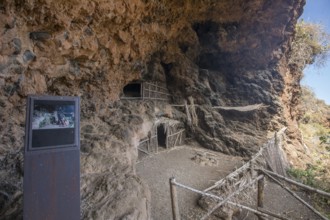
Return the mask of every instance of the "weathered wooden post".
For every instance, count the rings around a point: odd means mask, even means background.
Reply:
[[[192,121],[191,114],[190,114],[188,105],[186,100],[184,100],[185,111],[187,116],[187,122],[189,126],[192,126]]]
[[[257,203],[258,209],[261,208],[263,208],[264,204],[264,184],[265,186],[264,179],[264,175],[263,178],[259,179],[258,182],[258,188]],[[259,220],[263,220],[264,219],[260,216],[258,216],[258,218]]]
[[[275,147],[277,147],[279,143],[279,141],[277,132],[275,132],[274,138],[274,142],[276,143],[274,143]]]
[[[150,130],[148,133],[148,138],[147,145],[148,151],[150,154],[150,148],[152,135]]]
[[[251,160],[250,163],[250,167],[251,181],[258,175],[256,175],[255,166],[255,161]]]
[[[170,148],[169,147],[169,137],[168,132],[169,132],[167,128],[166,137],[166,144],[165,142],[166,146],[166,149]]]
[[[177,192],[175,182],[175,178],[173,177],[169,179],[170,185],[170,190],[171,198],[172,212],[173,220],[180,220],[180,216],[179,212],[178,201]]]

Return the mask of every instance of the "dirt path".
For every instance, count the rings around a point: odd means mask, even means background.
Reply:
[[[216,181],[224,177],[235,169],[243,164],[242,158],[230,156],[195,146],[184,146],[174,148],[168,151],[162,151],[157,154],[142,158],[137,165],[137,173],[148,185],[151,192],[151,211],[152,219],[157,220],[165,220],[172,219],[169,185],[169,178],[174,177],[179,182],[197,189],[203,190],[210,186]],[[264,209],[277,213],[290,219],[318,220],[320,218],[299,202],[292,196],[278,185],[267,179],[265,189],[265,200]],[[206,213],[196,203],[199,197],[198,195],[180,188],[178,190],[179,204],[179,208],[182,219],[199,219]],[[238,216],[233,219],[240,220],[257,220],[257,217],[251,213],[243,212]],[[309,200],[305,193],[301,192],[297,192],[301,197],[307,201]],[[207,220],[213,220],[218,218],[212,216]],[[246,205],[256,208],[255,205]],[[256,192],[254,196],[256,202]]]
[[[181,146],[168,151],[164,151],[152,156],[143,158],[137,165],[137,173],[149,186],[151,193],[151,206],[152,218],[155,220],[164,220],[171,219],[171,207],[169,189],[169,177],[175,177],[177,181],[186,185],[191,186],[197,189],[203,190],[211,185],[216,181],[227,175],[228,173],[232,172],[235,167],[241,166],[243,160],[239,157],[233,157],[194,146]],[[195,209],[197,199],[200,198],[196,194],[179,189],[178,192],[180,213],[184,216],[189,216],[191,213],[191,209]]]
[[[321,219],[321,218],[308,209],[305,205],[298,201],[290,194],[285,190],[278,185],[272,182],[268,179],[266,182],[265,193],[265,202],[264,207],[266,209],[286,217],[289,219],[296,219],[313,220],[317,220]],[[307,202],[310,202],[310,200],[304,191],[295,191],[296,194]]]

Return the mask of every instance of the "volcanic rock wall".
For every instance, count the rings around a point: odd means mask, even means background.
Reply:
[[[16,219],[22,217],[22,153],[24,133],[26,95],[31,94],[72,95],[81,97],[81,127],[82,217],[88,219],[148,219],[149,200],[148,189],[135,174],[138,140],[146,135],[159,111],[154,102],[141,102],[117,101],[125,85],[133,80],[157,80],[166,82],[172,97],[171,103],[182,104],[189,97],[193,97],[198,118],[198,126],[186,126],[192,137],[198,140],[203,146],[227,153],[246,156],[256,151],[257,147],[267,138],[267,133],[289,123],[294,124],[295,94],[300,88],[296,86],[299,76],[295,77],[285,65],[296,21],[302,10],[305,0],[227,0],[223,1],[211,0],[198,1],[190,0],[133,0],[129,1],[41,0],[0,0],[0,7],[0,163],[0,216],[6,219]],[[215,110],[211,106],[242,106],[261,103],[267,105],[266,109],[244,112]]]

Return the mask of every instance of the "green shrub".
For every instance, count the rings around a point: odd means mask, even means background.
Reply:
[[[288,174],[304,184],[330,192],[330,188],[323,188],[318,182],[315,177],[317,177],[319,171],[317,167],[310,165],[305,170],[293,168],[287,170]],[[329,210],[330,200],[329,198],[323,197],[317,194],[313,194],[312,196],[313,204],[316,208],[318,210],[323,213],[323,214],[329,218],[330,218],[330,214]]]
[[[321,135],[319,138],[321,144],[330,144],[330,133],[326,133],[328,134]]]
[[[306,170],[299,169],[293,168],[291,168],[287,171],[289,175],[297,179],[302,182],[302,183],[316,188],[317,184],[315,180],[316,174],[316,167],[312,165],[309,165]]]

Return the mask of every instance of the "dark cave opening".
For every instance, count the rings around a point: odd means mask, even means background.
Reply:
[[[125,97],[142,97],[142,87],[141,83],[130,83],[123,88],[123,92]]]
[[[179,47],[182,52],[185,53],[188,51],[189,47],[190,46],[184,43],[179,43]]]
[[[158,125],[157,130],[157,136],[158,146],[165,148],[166,148],[166,138],[167,136],[164,125],[162,124],[160,125]]]
[[[193,24],[193,28],[197,34],[199,41],[199,43],[203,46],[213,46],[217,45],[217,33],[219,29],[219,24],[215,22],[211,21],[204,21],[206,22],[197,23]]]

